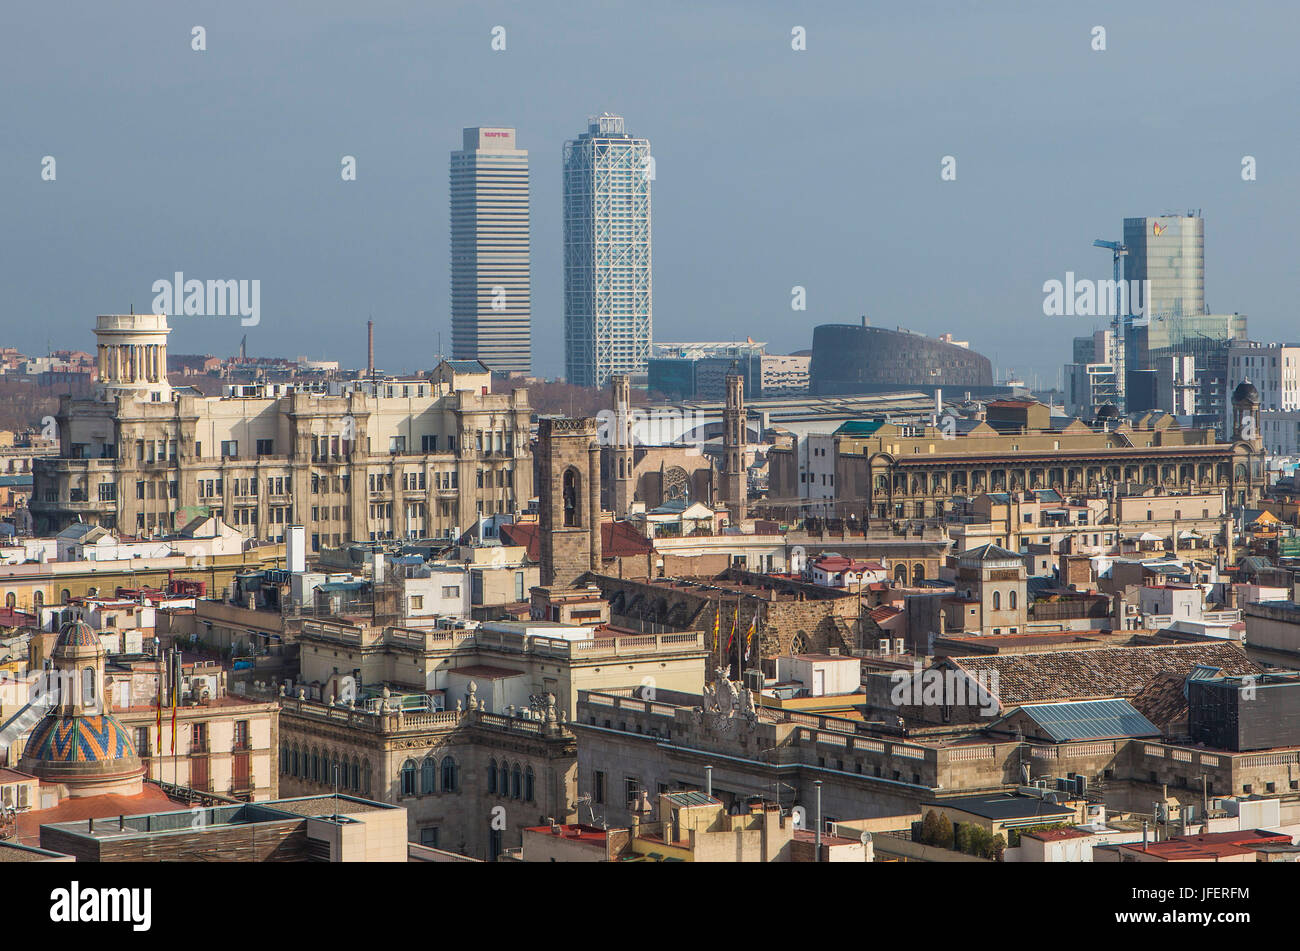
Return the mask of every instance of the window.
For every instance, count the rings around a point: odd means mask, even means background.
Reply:
[[[563,501],[563,523],[565,527],[578,527],[578,497],[579,489],[577,473],[572,469],[568,469],[564,474],[562,495]]]
[[[401,794],[405,796],[414,795],[416,790],[416,765],[414,760],[408,759],[404,763],[401,769]]]
[[[245,720],[234,721],[233,738],[233,745],[235,750],[248,749],[250,745],[249,734],[249,722]]]
[[[421,450],[426,453],[437,452],[437,435],[425,435],[421,437]]]
[[[390,454],[397,454],[406,452],[406,440],[405,436],[391,436],[390,441],[389,450]]]
[[[258,439],[256,442],[256,453],[258,456],[273,455],[273,439]]]
[[[593,775],[593,788],[592,797],[595,804],[605,804],[605,782],[606,776],[603,771],[595,771]]]
[[[1000,592],[994,590],[992,597],[992,609],[996,611],[1001,609],[1001,597]]]
[[[534,772],[531,766],[525,768],[524,785],[524,802],[535,802],[535,779]]]
[[[238,458],[238,442],[235,440],[221,441],[221,456],[223,459],[228,458]]]
[[[511,779],[511,798],[518,800],[522,795],[522,774],[520,765],[515,763],[512,770]]]
[[[1017,592],[1013,590],[1009,594],[1009,608],[1016,611],[1018,599]]]
[[[435,826],[433,827],[425,827],[420,830],[420,845],[431,848],[438,848],[439,842],[439,828]]]
[[[457,584],[456,586],[442,586],[442,598],[460,598],[460,588]]]
[[[431,756],[424,760],[421,771],[421,793],[426,794],[432,793],[436,791],[436,763],[433,757]]]
[[[458,791],[458,772],[456,764],[453,757],[447,755],[442,762],[442,787],[444,792],[454,792]]]
[[[414,595],[409,598],[410,604],[409,606],[411,610],[423,610],[423,596]]]

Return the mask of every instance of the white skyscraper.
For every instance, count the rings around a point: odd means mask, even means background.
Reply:
[[[587,132],[564,145],[564,173],[565,360],[567,381],[575,384],[600,387],[615,373],[643,374],[647,371],[652,342],[651,191],[654,169],[649,140],[627,135],[622,117],[605,114],[590,120]]]
[[[456,359],[478,359],[494,371],[531,371],[531,328],[529,182],[527,150],[516,149],[514,128],[464,128],[462,150],[450,153],[452,355]]]

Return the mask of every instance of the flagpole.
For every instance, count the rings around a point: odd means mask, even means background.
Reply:
[[[739,630],[739,621],[741,612],[742,596],[738,595],[735,620],[733,628],[735,632],[736,642],[737,676],[738,682],[743,683],[743,664],[741,648],[741,636]]]

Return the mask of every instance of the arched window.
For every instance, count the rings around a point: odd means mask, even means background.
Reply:
[[[289,746],[286,741],[281,747],[279,770],[282,775],[288,773],[290,758]]]
[[[346,777],[340,765],[339,760],[336,755],[332,758],[330,772],[327,778],[328,783],[332,786],[337,782],[340,787],[345,786]]]
[[[414,795],[416,791],[416,765],[414,760],[408,759],[402,764],[400,782],[401,795],[406,796]]]
[[[457,766],[452,756],[446,756],[442,762],[442,787],[444,792],[456,792],[458,788],[458,783]]]
[[[92,667],[85,667],[82,673],[82,686],[81,697],[83,705],[90,705],[96,703],[95,688],[95,669]]]
[[[495,794],[497,791],[497,763],[494,757],[490,761],[488,769],[488,790],[489,794]]]
[[[291,757],[290,774],[295,778],[300,776],[299,751],[296,742],[291,749]]]
[[[354,792],[360,792],[360,767],[359,762],[355,756],[351,764],[351,787]]]
[[[524,800],[527,802],[533,802],[535,798],[535,779],[534,772],[531,766],[528,766],[525,771],[524,780]]]
[[[992,597],[992,609],[996,611],[1001,609],[1001,597],[1000,592],[994,590]]]
[[[1018,599],[1017,592],[1013,590],[1014,591],[1009,592],[1009,608],[1013,610],[1017,609]]]
[[[320,758],[319,751],[313,747],[311,757],[311,780],[318,783],[320,779]]]
[[[427,794],[436,792],[436,761],[433,756],[429,756],[423,762],[421,770],[421,793]]]
[[[925,573],[923,563],[916,563],[913,567],[913,577],[912,582],[914,586],[919,585],[924,581]]]
[[[516,799],[521,799],[521,768],[519,764],[515,763],[512,770],[511,798]]]
[[[98,594],[98,588],[95,586],[91,586],[87,592],[88,597],[96,597]]]
[[[11,609],[16,607],[16,595],[13,591],[7,593],[6,598],[6,607]]]
[[[365,796],[371,794],[371,766],[367,758],[362,765],[362,791]]]
[[[500,795],[507,796],[509,788],[509,764],[503,761],[500,765],[499,780],[499,787],[498,791]]]
[[[564,472],[562,493],[563,505],[563,523],[565,527],[578,527],[580,523],[578,519],[579,480],[576,471],[571,468]]]
[[[44,595],[42,591],[36,590],[33,595],[33,606],[38,609],[44,605]]]
[[[71,598],[71,594],[69,589],[65,588],[61,590],[60,603],[63,604],[67,604]]]

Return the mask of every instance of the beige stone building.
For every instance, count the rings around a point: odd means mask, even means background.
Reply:
[[[1051,488],[1066,494],[1097,494],[1113,488],[1127,495],[1154,488],[1170,493],[1204,494],[1226,492],[1230,505],[1253,504],[1264,485],[1264,453],[1257,427],[1239,426],[1231,442],[1216,443],[1213,430],[1181,429],[1168,414],[1151,414],[1132,420],[1104,420],[1088,426],[1083,420],[1051,418],[1049,407],[1037,402],[1008,400],[989,403],[984,421],[958,421],[949,416],[939,425],[916,425],[878,421],[862,424],[837,436],[835,443],[835,497],[840,515],[872,519],[937,518],[946,514],[954,497]],[[769,453],[770,499],[775,507],[798,499],[798,459],[794,448],[775,448]]]
[[[61,456],[36,462],[32,508],[38,531],[56,532],[77,519],[140,534],[166,533],[178,523],[178,514],[213,513],[255,538],[283,539],[288,524],[303,524],[313,550],[353,540],[447,535],[479,516],[518,511],[532,495],[532,469],[528,445],[530,412],[525,389],[491,393],[489,373],[459,373],[445,362],[426,380],[371,379],[339,384],[326,393],[283,384],[238,385],[219,398],[172,389],[166,375],[167,319],[161,315],[111,315],[98,317],[100,378],[90,399],[62,398],[57,416]]]

